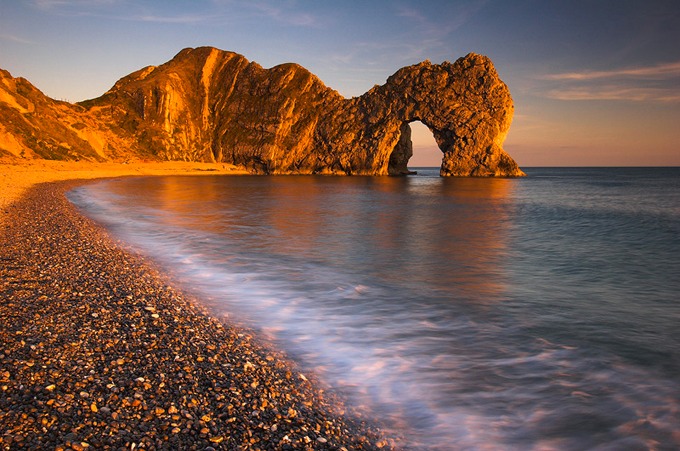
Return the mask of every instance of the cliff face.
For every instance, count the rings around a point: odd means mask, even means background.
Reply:
[[[344,151],[356,172],[374,174],[397,174],[406,172],[406,164],[412,153],[409,122],[420,120],[431,130],[443,155],[440,173],[444,176],[519,176],[524,175],[512,158],[503,151],[502,145],[511,123],[514,109],[508,88],[499,78],[490,60],[480,55],[470,54],[455,62],[436,65],[426,62],[403,68],[388,79],[385,85],[377,86],[359,98],[346,101],[343,107],[330,113],[334,116],[321,122],[320,129],[325,131],[317,145],[326,145],[327,153],[337,148]]]
[[[23,78],[12,78],[8,72],[0,70],[0,155],[10,155],[21,158],[39,158],[55,160],[79,160],[102,161],[118,158],[129,152],[128,148],[133,144],[117,134],[112,133],[108,125],[99,122],[84,107],[64,102],[56,101],[46,96]]]
[[[328,173],[380,175],[405,173],[412,151],[409,122],[419,119],[431,129],[443,154],[441,175],[518,176],[523,174],[514,161],[501,148],[512,119],[513,105],[508,89],[500,80],[489,58],[472,54],[453,63],[434,65],[427,62],[401,69],[380,86],[357,98],[345,99],[300,65],[286,64],[266,69],[240,55],[207,47],[183,50],[165,65],[144,68],[121,79],[102,97],[74,105],[48,99],[31,86],[20,89],[10,87],[24,82],[5,75],[0,86],[0,108],[12,110],[12,121],[1,120],[0,148],[15,153],[6,142],[23,140],[26,148],[33,149],[36,141],[27,142],[26,135],[39,136],[38,141],[55,143],[65,136],[67,145],[57,154],[32,150],[38,157],[106,159],[126,157],[152,156],[166,160],[214,161],[245,166],[258,173]],[[37,116],[27,103],[45,105]],[[10,126],[18,121],[24,129]]]
[[[267,70],[237,54],[210,48],[185,49],[169,62],[159,67],[148,67],[119,80],[113,88],[102,97],[84,103],[101,121],[120,124],[121,130],[163,159],[180,159],[227,162],[248,167],[257,172],[264,173],[315,172],[298,162],[312,157],[315,152],[313,139],[321,113],[342,104],[344,100],[338,93],[326,87],[318,78],[302,67],[294,64],[281,65]]]

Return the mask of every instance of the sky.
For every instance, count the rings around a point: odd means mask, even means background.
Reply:
[[[522,166],[680,166],[680,0],[600,0],[578,1],[522,0],[363,0],[190,0],[0,0],[0,67],[16,77],[24,77],[50,97],[75,102],[102,95],[122,76],[149,65],[161,65],[185,47],[211,46],[239,53],[267,68],[286,62],[300,63],[346,97],[359,96],[401,68],[427,59],[434,63],[454,61],[472,51],[491,58],[502,80],[508,85],[515,104],[515,116],[504,148]],[[425,125],[413,123],[414,156],[409,166],[439,166],[442,156]]]

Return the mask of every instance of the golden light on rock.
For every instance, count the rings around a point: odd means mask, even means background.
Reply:
[[[502,147],[515,110],[508,88],[500,79],[491,61],[486,57],[472,53],[452,63],[433,64],[427,61],[400,69],[381,86],[376,86],[360,97],[346,99],[303,67],[289,63],[266,69],[238,54],[209,47],[183,50],[165,65],[146,67],[121,79],[101,97],[75,104],[51,100],[23,78],[13,78],[7,71],[0,71],[0,152],[18,158],[100,162],[109,161],[164,160],[226,163],[264,174],[332,174],[395,175],[408,173],[407,165],[412,153],[409,122],[420,121],[431,130],[442,154],[441,176],[520,176],[525,175]]]

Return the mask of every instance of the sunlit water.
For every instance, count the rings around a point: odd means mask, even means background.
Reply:
[[[677,449],[680,443],[680,169],[528,169],[524,179],[442,179],[429,169],[411,177],[220,176],[139,178],[98,182],[71,191],[69,199],[115,234],[165,265],[183,285],[199,294],[216,314],[260,331],[367,412],[401,433],[411,449]]]

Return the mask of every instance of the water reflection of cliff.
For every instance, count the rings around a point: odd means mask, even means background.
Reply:
[[[482,180],[472,178],[423,180],[411,178],[405,188],[409,195],[400,196],[404,204],[397,206],[398,213],[385,217],[378,225],[383,231],[380,242],[383,247],[391,246],[395,252],[407,253],[408,268],[404,268],[404,277],[413,277],[444,293],[450,293],[453,286],[456,297],[475,302],[487,302],[502,296],[503,284],[503,260],[507,257],[508,233],[508,215],[507,208],[514,181],[506,179]]]
[[[256,227],[266,227],[266,237],[262,241],[269,252],[290,254],[312,259],[320,258],[339,265],[354,267],[379,280],[396,284],[408,279],[408,285],[420,284],[448,296],[454,286],[455,296],[476,302],[501,297],[503,278],[501,262],[507,255],[507,204],[514,180],[495,179],[342,178],[288,177],[258,180],[257,189],[233,200],[228,210],[235,212],[258,206]]]
[[[516,180],[463,178],[313,177],[309,176],[245,177],[171,177],[139,180],[132,185],[140,203],[167,212],[159,216],[169,225],[188,227],[225,235],[226,239],[248,241],[248,251],[277,255],[291,255],[302,260],[324,260],[327,264],[355,268],[366,275],[389,284],[418,285],[441,292],[441,296],[475,303],[492,301],[502,296],[503,280],[502,260],[507,257],[508,203]]]

